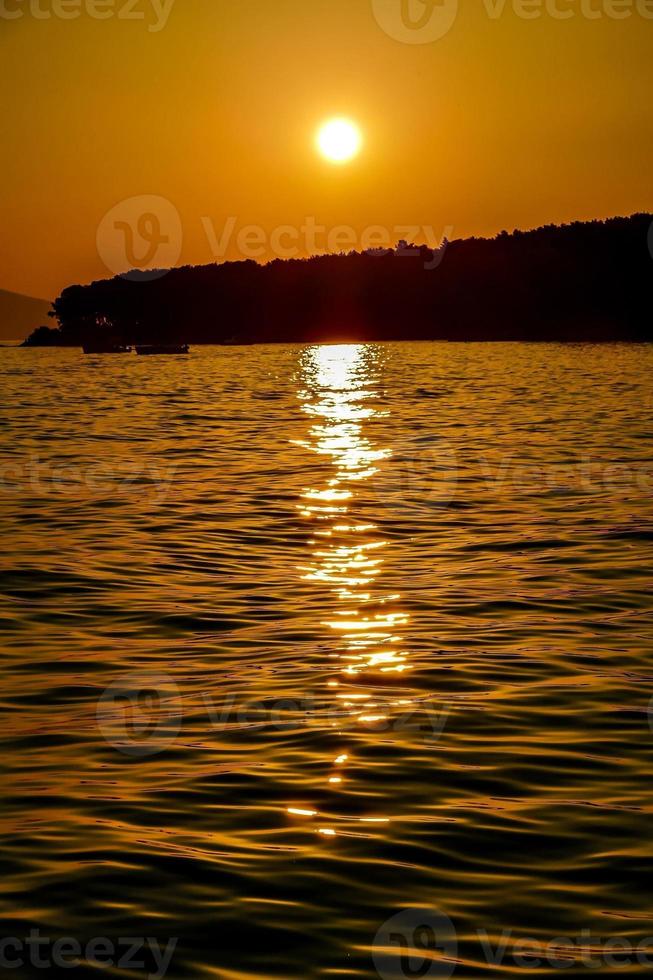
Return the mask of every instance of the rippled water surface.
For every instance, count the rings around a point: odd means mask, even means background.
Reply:
[[[391,344],[195,349],[188,358],[84,357],[77,351],[0,350],[2,470],[0,474],[3,801],[0,845],[2,936],[24,937],[35,927],[48,937],[178,939],[167,976],[184,978],[437,977],[582,976],[611,972],[600,951],[611,938],[640,950],[653,932],[651,814],[653,740],[647,708],[653,691],[651,571],[653,448],[650,346]],[[524,939],[556,946],[556,964],[523,956]],[[87,975],[143,976],[143,969],[101,968],[85,963]],[[631,954],[627,974],[650,977],[653,967]]]

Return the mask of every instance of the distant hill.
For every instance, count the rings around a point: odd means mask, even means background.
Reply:
[[[51,323],[47,315],[51,307],[51,302],[44,300],[30,297],[0,289],[0,342],[21,341],[33,330],[39,326]]]
[[[57,344],[79,345],[85,341],[136,344],[186,342],[194,344],[400,340],[652,341],[653,257],[651,246],[653,214],[502,233],[491,239],[470,239],[445,242],[438,250],[401,242],[393,249],[273,261],[266,265],[248,261],[161,270],[158,277],[137,274],[67,288],[53,304],[60,330],[42,330],[30,340],[32,345]]]

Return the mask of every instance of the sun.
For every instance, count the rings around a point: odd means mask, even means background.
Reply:
[[[363,141],[360,129],[354,122],[346,118],[338,117],[326,121],[320,128],[317,134],[316,144],[319,151],[325,159],[336,164],[344,164],[353,159],[360,151]]]

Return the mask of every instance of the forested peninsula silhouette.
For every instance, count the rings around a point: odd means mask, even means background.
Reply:
[[[133,272],[125,276],[66,288],[52,306],[57,329],[38,328],[25,343],[29,346],[74,346],[103,339],[126,344],[181,343],[197,344],[405,340],[498,341],[652,341],[651,309],[653,214],[502,233],[492,239],[446,240],[438,250],[401,241],[395,249],[271,261],[263,266],[251,260],[172,269],[158,274]]]

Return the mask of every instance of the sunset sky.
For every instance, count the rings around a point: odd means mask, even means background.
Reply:
[[[308,216],[327,229],[350,224],[359,237],[368,226],[381,225],[391,236],[400,227],[431,227],[437,238],[492,234],[500,230],[652,209],[653,101],[650,97],[653,22],[634,7],[628,19],[613,19],[598,0],[559,0],[560,9],[574,11],[570,19],[519,17],[509,2],[499,16],[491,16],[492,3],[464,2],[447,34],[429,43],[409,43],[385,30],[370,0],[175,0],[167,18],[147,0],[133,6],[141,21],[118,17],[125,0],[104,0],[108,19],[35,17],[26,0],[20,17],[0,19],[1,207],[2,288],[51,299],[66,285],[112,275],[96,244],[103,217],[122,200],[142,195],[166,198],[181,220],[180,263],[201,263],[243,257],[237,232],[249,224],[263,227],[260,261],[278,254],[268,236],[280,225],[302,228]],[[363,150],[346,165],[334,166],[315,151],[318,126],[335,115],[351,119],[361,128]],[[214,248],[230,217],[233,231],[223,255]],[[21,0],[2,0],[3,10],[19,11]],[[297,234],[297,249],[307,251],[306,234]],[[40,0],[42,10],[52,10],[51,0]],[[590,20],[587,8],[605,12]]]

